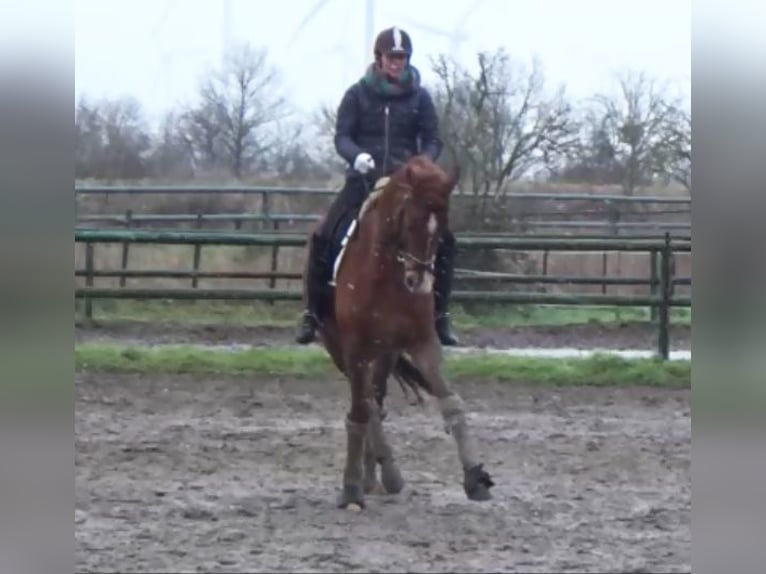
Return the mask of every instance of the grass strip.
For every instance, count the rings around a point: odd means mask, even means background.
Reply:
[[[218,325],[265,326],[295,328],[301,309],[296,302],[276,302],[272,304],[256,302],[178,301],[144,301],[112,300],[94,302],[94,320],[105,323],[116,321],[130,321],[185,325],[213,324]],[[638,307],[532,305],[473,304],[468,306],[470,313],[463,305],[455,304],[452,310],[452,319],[457,329],[468,330],[485,327],[505,328],[527,326],[552,326],[594,323],[606,324],[643,323],[650,321],[649,309]],[[691,325],[691,309],[675,308],[671,310],[671,322],[675,325]],[[82,320],[81,310],[75,314],[75,320]]]
[[[141,348],[117,345],[86,344],[75,348],[76,369],[80,372],[223,375],[263,375],[301,377],[317,377],[340,376],[325,351],[320,349],[266,348],[239,350],[204,349],[188,346],[171,346]],[[476,355],[446,355],[445,360],[445,375],[452,379],[512,381],[558,386],[569,385],[612,386],[645,386],[679,388],[688,388],[691,384],[691,363],[687,361],[661,361],[654,359],[628,359],[606,354],[583,358],[569,358],[565,359],[530,357],[516,357],[480,354]]]

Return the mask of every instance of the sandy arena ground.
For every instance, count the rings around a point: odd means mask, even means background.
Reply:
[[[347,404],[346,385],[338,377],[322,381],[78,374],[76,381],[76,558],[78,571],[165,572],[378,572],[509,571],[612,572],[691,571],[691,427],[689,390],[541,388],[518,384],[461,381],[454,386],[466,400],[484,461],[496,484],[492,502],[468,502],[463,492],[455,448],[432,404],[423,409],[406,403],[398,386],[392,383],[386,426],[407,484],[399,496],[368,495],[368,508],[359,513],[335,509],[334,501],[340,482],[346,443],[342,423]]]

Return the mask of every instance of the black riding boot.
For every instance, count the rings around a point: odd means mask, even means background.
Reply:
[[[442,344],[446,346],[453,346],[459,343],[458,339],[451,333],[449,315],[449,298],[451,293],[454,270],[455,244],[455,236],[448,230],[441,238],[436,257],[435,264],[434,297],[436,321],[435,326],[437,334]]]
[[[300,344],[308,344],[314,340],[319,321],[321,300],[327,280],[327,240],[318,234],[312,234],[309,248],[307,272],[308,276],[306,281],[307,295],[307,308],[302,315],[296,342]]]

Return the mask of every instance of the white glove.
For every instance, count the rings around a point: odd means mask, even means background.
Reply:
[[[375,168],[375,163],[371,155],[365,152],[358,154],[354,161],[354,169],[362,174],[366,174],[371,170]]]

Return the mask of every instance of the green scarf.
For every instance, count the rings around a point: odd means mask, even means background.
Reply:
[[[403,69],[397,82],[392,82],[374,62],[367,69],[361,81],[368,86],[374,91],[383,95],[399,95],[411,92],[420,86],[420,73],[415,67],[409,64]]]

